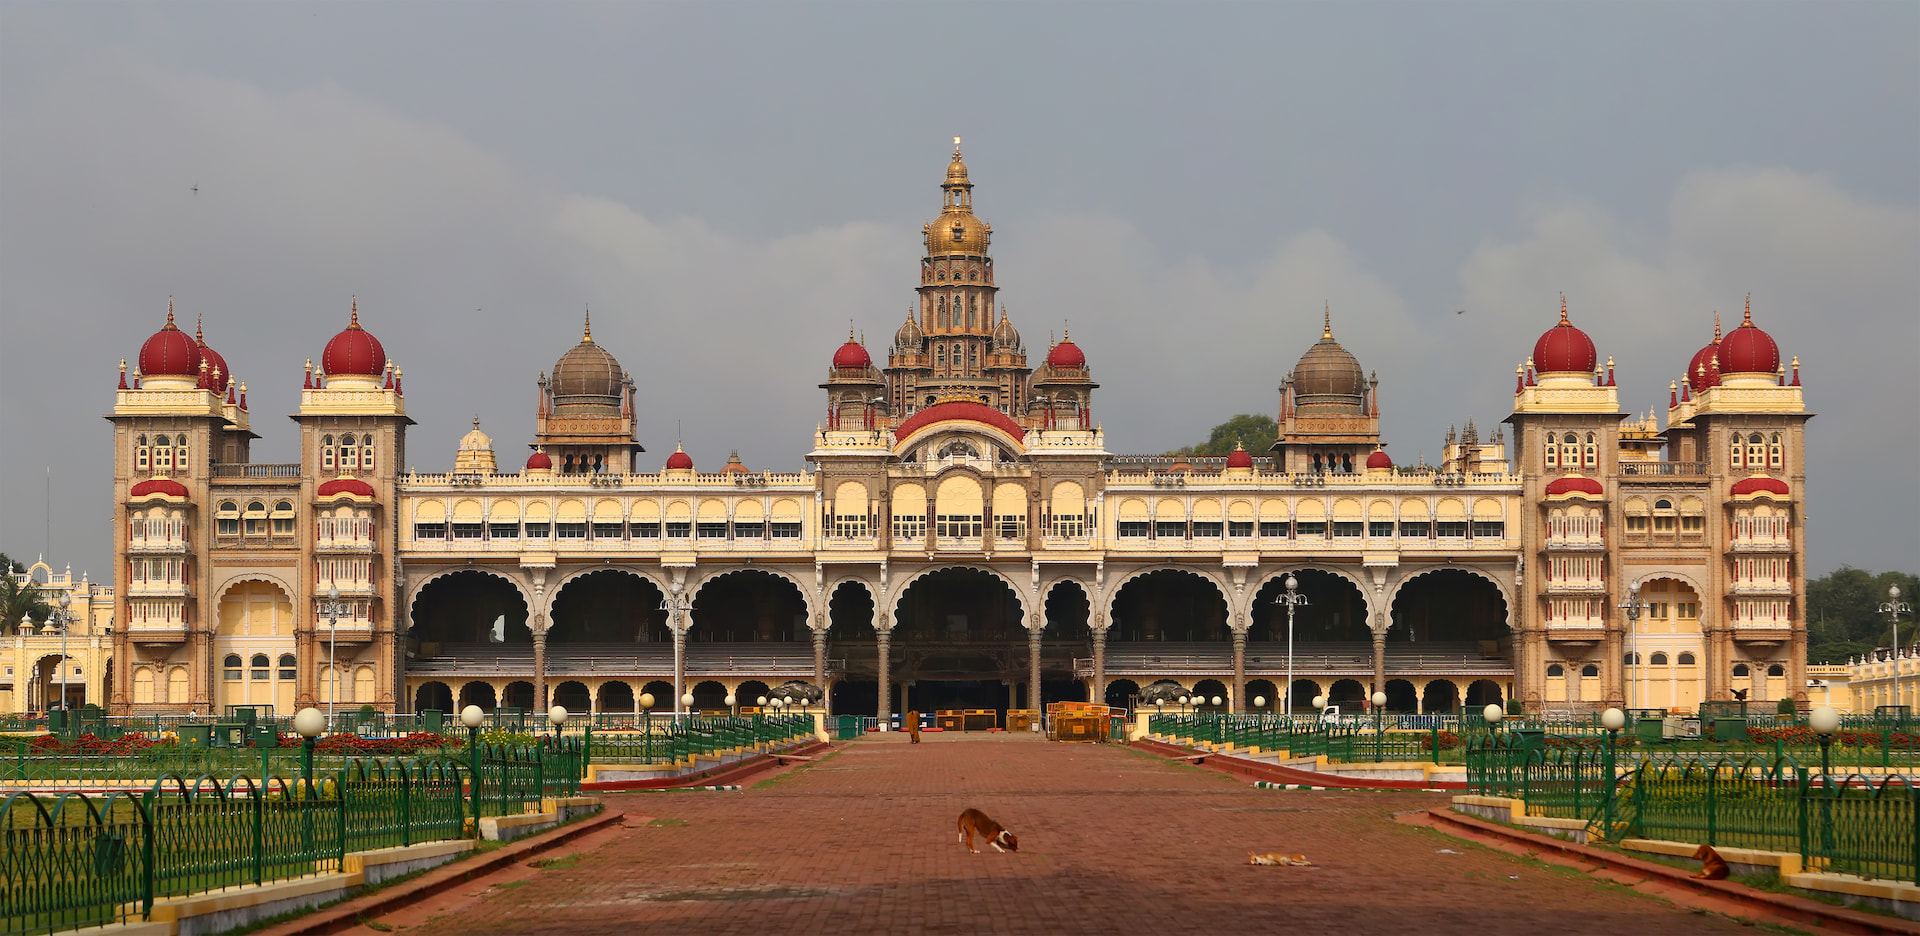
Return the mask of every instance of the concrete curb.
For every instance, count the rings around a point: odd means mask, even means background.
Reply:
[[[1831,905],[1800,896],[1763,891],[1728,881],[1711,881],[1691,877],[1686,870],[1624,856],[1550,836],[1532,834],[1453,812],[1450,808],[1438,807],[1426,811],[1426,818],[1442,831],[1459,830],[1472,834],[1464,837],[1488,836],[1520,844],[1535,852],[1550,852],[1572,858],[1590,866],[1589,873],[1602,869],[1648,880],[1656,880],[1668,887],[1691,891],[1717,901],[1744,906],[1766,917],[1766,921],[1810,925],[1830,932],[1920,934],[1920,924],[1899,918],[1865,913]]]
[[[763,771],[786,765],[787,759],[798,756],[806,756],[828,749],[831,745],[816,740],[804,745],[783,751],[767,753],[694,773],[666,778],[588,783],[581,784],[582,792],[612,792],[681,789],[710,789],[736,785],[741,780]]]
[[[362,918],[374,917],[506,867],[585,835],[616,825],[625,815],[622,811],[606,809],[599,814],[539,835],[529,837],[476,859],[451,864],[428,872],[417,878],[315,911],[288,922],[256,931],[256,936],[306,936],[341,932],[359,925]]]
[[[1220,772],[1279,785],[1332,790],[1361,790],[1427,792],[1465,791],[1466,784],[1447,781],[1410,781],[1341,777],[1268,764],[1228,754],[1210,753],[1147,739],[1131,742],[1131,747],[1171,759],[1178,759]]]

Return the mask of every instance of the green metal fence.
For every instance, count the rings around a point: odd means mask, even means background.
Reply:
[[[4,799],[4,825],[0,825],[0,868],[4,868],[4,891],[0,891],[0,931],[9,934],[40,933],[119,922],[143,912],[152,892],[152,853],[146,848],[148,821],[142,799],[119,792],[99,798],[69,793],[50,797],[19,793]]]
[[[589,763],[622,763],[645,764],[672,763],[713,756],[721,751],[779,744],[813,735],[814,721],[810,715],[699,716],[673,715],[643,717],[629,730],[595,730],[590,733]]]

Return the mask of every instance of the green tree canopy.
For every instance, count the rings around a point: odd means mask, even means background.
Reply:
[[[1808,663],[1843,663],[1851,656],[1894,645],[1892,620],[1878,608],[1888,601],[1888,586],[1898,586],[1902,592],[1901,601],[1915,605],[1920,581],[1911,573],[1887,572],[1876,573],[1845,566],[1807,583],[1806,617],[1809,634]],[[1899,644],[1912,645],[1917,637],[1913,614],[1900,615]]]
[[[1274,417],[1257,414],[1241,414],[1213,427],[1206,442],[1181,448],[1168,453],[1172,455],[1222,456],[1231,453],[1238,444],[1253,453],[1264,453],[1278,437],[1278,426]]]

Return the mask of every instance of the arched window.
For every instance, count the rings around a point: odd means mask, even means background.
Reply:
[[[1558,467],[1558,446],[1555,434],[1547,433],[1545,437],[1545,443],[1543,447],[1544,467],[1551,470]]]
[[[265,680],[271,677],[271,664],[269,658],[266,654],[254,654],[251,659],[251,679]]]
[[[1768,455],[1768,467],[1778,470],[1784,468],[1784,453],[1781,435],[1775,432],[1771,437]]]
[[[1696,659],[1694,654],[1690,652],[1681,652],[1678,657],[1677,664],[1681,666],[1689,666],[1696,665]]]
[[[355,436],[348,434],[341,437],[338,459],[340,470],[345,471],[357,469],[357,450],[355,446]]]
[[[936,346],[936,361],[937,365],[944,366],[946,362],[946,350],[944,346]]]
[[[295,515],[291,501],[282,500],[275,503],[270,519],[272,533],[277,536],[294,534]]]
[[[278,660],[279,669],[278,678],[282,680],[292,680],[296,678],[297,670],[295,657],[291,654],[282,654]]]
[[[1632,652],[1627,652],[1623,658],[1623,665],[1630,666],[1637,665],[1640,661],[1636,658],[1636,654]]]
[[[1588,663],[1581,668],[1581,676],[1584,678],[1593,678],[1599,675],[1597,664]]]
[[[334,470],[336,453],[334,447],[334,438],[330,435],[324,435],[321,440],[320,447],[321,468],[329,471]]]
[[[158,473],[166,473],[172,471],[172,452],[171,439],[165,435],[159,435],[156,440],[156,444],[153,454],[153,470]]]
[[[1589,432],[1587,435],[1584,456],[1584,465],[1588,468],[1597,468],[1597,444],[1595,434]]]
[[[1781,677],[1785,675],[1785,671],[1783,666],[1777,663],[1769,666],[1766,673],[1770,677]]]
[[[362,443],[360,463],[360,471],[372,471],[374,467],[374,438],[370,433],[362,436]]]
[[[1669,664],[1669,658],[1667,654],[1663,652],[1656,652],[1651,655],[1650,661],[1652,665],[1659,666],[1663,666]]]
[[[1729,459],[1731,468],[1740,468],[1744,467],[1743,453],[1744,449],[1739,434],[1735,434],[1731,437]]]
[[[144,472],[149,470],[151,462],[150,458],[151,454],[147,437],[143,434],[137,438],[135,449],[135,471]]]
[[[1756,431],[1747,436],[1746,466],[1754,470],[1766,466],[1765,440],[1762,435]]]
[[[1565,434],[1562,440],[1565,444],[1572,445],[1577,445],[1579,440],[1575,433],[1570,432]]]
[[[239,681],[242,677],[242,658],[236,654],[229,654],[223,660],[223,676],[225,681]]]
[[[233,501],[221,501],[216,508],[216,534],[226,536],[237,535],[239,531],[239,514],[238,505]]]
[[[188,435],[179,435],[176,441],[176,450],[174,458],[175,468],[178,473],[190,475],[189,444]]]
[[[1565,674],[1564,668],[1561,664],[1555,663],[1548,666],[1546,675],[1550,678],[1563,678]]]
[[[1735,664],[1732,670],[1733,677],[1738,678],[1743,678],[1750,677],[1751,674],[1749,666],[1741,662],[1741,664]]]
[[[242,518],[244,522],[244,532],[248,535],[265,535],[268,530],[268,514],[264,503],[260,501],[250,501],[247,506]]]

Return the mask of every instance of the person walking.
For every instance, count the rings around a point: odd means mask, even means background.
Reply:
[[[910,735],[910,743],[917,744],[921,742],[921,732],[920,715],[916,710],[907,712],[905,716],[906,727]]]

